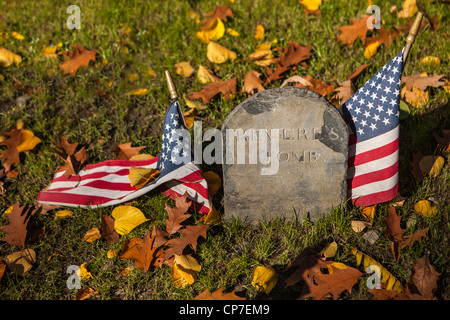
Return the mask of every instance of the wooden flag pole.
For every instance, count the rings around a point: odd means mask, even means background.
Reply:
[[[419,31],[423,16],[423,12],[418,12],[414,22],[411,27],[409,31],[409,33],[406,39],[406,43],[405,48],[403,54],[403,66],[404,66],[406,62],[411,48]]]
[[[173,81],[169,71],[167,70],[166,69],[165,73],[167,84],[169,89],[170,97],[172,100],[178,98],[178,94],[176,90],[176,88]]]

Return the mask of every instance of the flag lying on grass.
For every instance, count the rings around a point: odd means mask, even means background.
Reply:
[[[39,193],[37,203],[75,207],[90,207],[94,208],[127,202],[153,190],[158,187],[163,193],[171,197],[181,196],[187,191],[189,199],[193,201],[198,211],[202,213],[209,213],[210,207],[207,184],[198,166],[191,161],[192,157],[190,136],[183,138],[183,134],[188,134],[178,101],[175,99],[170,106],[165,116],[164,123],[161,152],[159,156],[149,160],[111,160],[92,165],[88,165],[76,175],[66,178],[63,171],[58,171],[47,189]],[[161,171],[157,179],[147,184],[138,190],[130,185],[128,176],[131,168],[148,168],[157,169]]]
[[[349,99],[339,109],[351,128],[349,143],[347,187],[353,203],[358,206],[367,206],[391,200],[397,195],[398,189],[399,129],[399,109],[403,50],[396,57],[389,62],[369,80]]]

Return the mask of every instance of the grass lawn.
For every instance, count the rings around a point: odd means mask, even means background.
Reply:
[[[22,57],[22,64],[0,69],[0,133],[14,128],[18,120],[43,141],[26,154],[21,152],[17,178],[4,178],[5,193],[0,196],[0,227],[9,224],[4,211],[15,203],[35,205],[38,193],[49,184],[57,166],[65,163],[51,150],[60,135],[86,146],[91,164],[114,158],[113,150],[121,143],[132,142],[134,146],[147,146],[142,152],[158,155],[160,151],[163,116],[170,101],[164,71],[170,70],[180,96],[202,89],[196,75],[182,77],[175,73],[174,64],[188,60],[196,71],[200,65],[208,67],[223,81],[237,76],[237,93],[227,101],[221,96],[214,98],[197,116],[203,123],[203,130],[220,127],[231,110],[248,97],[241,91],[246,73],[252,69],[267,77],[267,69],[246,60],[259,43],[277,41],[272,47],[287,47],[289,41],[312,46],[312,55],[305,67],[299,66],[281,79],[265,85],[265,89],[277,88],[290,75],[310,76],[338,86],[354,70],[364,64],[370,65],[355,82],[357,89],[403,48],[406,36],[402,33],[397,41],[379,47],[376,54],[369,59],[364,56],[364,44],[358,39],[352,48],[338,42],[339,27],[351,24],[351,18],[360,18],[366,11],[367,1],[323,1],[320,15],[308,14],[297,0],[281,1],[240,0],[232,1],[145,1],[141,0],[91,1],[16,1],[0,0],[0,45]],[[351,229],[352,220],[365,220],[360,209],[345,205],[318,222],[275,219],[254,225],[236,219],[209,227],[206,239],[201,238],[195,251],[189,248],[185,251],[194,255],[202,267],[196,282],[182,289],[173,285],[170,267],[152,268],[147,273],[136,269],[133,260],[107,259],[107,252],[112,249],[121,250],[124,239],[144,236],[154,223],[164,225],[167,215],[164,206],[175,203],[157,190],[137,199],[132,205],[142,210],[148,220],[120,239],[118,243],[109,244],[102,239],[89,243],[81,240],[86,232],[93,227],[101,228],[101,215],[110,215],[113,208],[87,209],[73,208],[73,217],[63,220],[54,220],[54,212],[34,217],[33,225],[46,228],[39,240],[26,245],[37,253],[37,261],[24,276],[6,272],[0,280],[0,299],[74,299],[78,291],[67,288],[68,266],[85,264],[92,277],[82,283],[82,288],[93,288],[97,293],[89,299],[191,299],[206,289],[232,291],[247,299],[292,298],[295,291],[285,292],[282,276],[270,297],[251,286],[253,269],[258,266],[271,266],[281,275],[288,264],[308,246],[318,251],[334,240],[339,247],[332,259],[365,272],[351,252],[353,246],[378,261],[404,285],[410,280],[414,261],[426,256],[439,275],[435,294],[438,299],[450,298],[450,199],[449,186],[450,178],[449,153],[438,153],[435,136],[450,128],[449,92],[441,88],[430,88],[428,102],[418,107],[410,107],[410,114],[401,121],[399,193],[407,200],[396,210],[408,235],[423,228],[429,228],[425,238],[402,250],[399,262],[393,257],[383,218],[387,216],[388,204],[378,205],[371,228],[379,231],[379,239],[372,245]],[[437,18],[438,30],[431,30],[429,22],[416,39],[403,74],[407,76],[425,72],[429,75],[448,75],[449,46],[448,38],[450,7],[438,1],[419,1],[428,16]],[[194,36],[201,27],[192,16],[193,9],[203,21],[216,4],[231,6],[233,16],[224,25],[240,33],[236,38],[227,33],[217,42],[237,53],[237,59],[218,65],[207,60],[206,45]],[[72,49],[73,43],[97,52],[96,59],[87,67],[81,67],[73,78],[57,70],[64,57],[46,58],[40,54],[45,47],[58,46],[57,52]],[[441,154],[446,163],[437,177],[426,176],[422,182],[417,182],[410,170],[413,157],[419,150],[424,155]],[[404,1],[395,0],[379,4],[385,29],[403,26],[408,20],[397,17]],[[351,292],[343,292],[341,299],[372,299],[366,285],[367,275],[362,276]],[[68,30],[66,8],[73,3],[80,7],[81,29]],[[431,200],[436,207],[436,214],[429,217],[414,214],[414,206],[420,200]],[[0,242],[0,260],[20,249],[5,242]],[[440,58],[440,65],[424,65],[419,61],[428,55]],[[213,198],[215,207],[223,213],[223,193],[221,189]],[[255,29],[259,23],[265,28],[264,40],[254,39]],[[137,96],[128,94],[134,89],[148,89],[147,95]],[[133,268],[130,275],[122,276],[119,271],[127,267]],[[203,166],[204,170],[221,171],[219,166]],[[23,39],[14,38],[12,31],[22,35]],[[182,98],[182,109],[188,111]]]

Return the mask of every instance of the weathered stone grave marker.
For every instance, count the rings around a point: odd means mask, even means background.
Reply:
[[[229,115],[222,125],[223,149],[224,202],[226,219],[236,216],[254,221],[277,216],[291,218],[295,215],[301,219],[307,213],[312,222],[330,209],[344,202],[347,196],[346,176],[347,172],[348,140],[348,131],[347,126],[336,108],[322,96],[312,91],[295,87],[285,87],[262,91],[249,98],[237,106]]]

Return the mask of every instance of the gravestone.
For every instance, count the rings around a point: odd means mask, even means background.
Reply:
[[[259,92],[238,105],[229,115],[222,125],[223,149],[224,204],[226,220],[235,216],[255,221],[276,216],[288,218],[302,218],[306,215],[312,222],[347,200],[347,187],[346,183],[348,148],[348,131],[347,126],[336,108],[322,96],[310,90],[294,87],[284,87]]]

